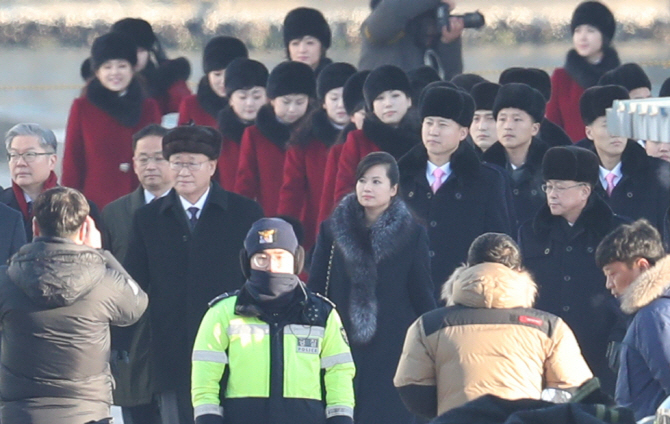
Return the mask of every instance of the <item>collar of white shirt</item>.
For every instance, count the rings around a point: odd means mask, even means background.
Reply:
[[[148,204],[152,202],[156,196],[155,197],[152,193],[145,189],[143,189],[144,195],[145,204]],[[164,197],[169,193],[170,189],[168,189],[168,190],[158,197],[160,198]]]
[[[622,163],[620,161],[611,171],[601,166],[599,166],[600,181],[604,189],[607,189],[607,185],[606,176],[610,173],[614,173],[615,177],[613,181],[614,186],[616,186],[622,177],[621,167]]]
[[[430,186],[433,184],[435,180],[433,173],[438,167],[434,164],[428,160],[426,171],[426,177]],[[443,173],[441,180],[443,184],[451,174],[450,162],[449,162],[439,167],[443,171]]]
[[[195,217],[199,219],[201,214],[207,198],[210,191],[209,187],[206,192],[201,196],[195,204],[192,204],[187,200],[181,196],[178,196],[181,202],[183,208],[186,213],[186,216],[190,218],[191,214],[188,212],[188,208],[193,207],[199,208]]]

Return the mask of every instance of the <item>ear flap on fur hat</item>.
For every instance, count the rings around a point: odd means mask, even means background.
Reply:
[[[592,124],[598,118],[606,115],[606,109],[612,107],[614,100],[622,100],[629,99],[628,91],[624,87],[616,85],[607,85],[605,86],[595,86],[588,89],[583,93],[580,99],[580,110],[583,122],[587,126]]]

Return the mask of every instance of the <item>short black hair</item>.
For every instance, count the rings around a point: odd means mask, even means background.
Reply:
[[[659,231],[645,219],[641,219],[629,224],[622,224],[603,238],[596,250],[595,256],[596,264],[599,268],[603,267],[614,262],[622,262],[626,264],[630,267],[636,259],[644,258],[652,265],[665,256],[665,252],[662,240]]]
[[[522,269],[522,258],[520,248],[512,238],[506,234],[489,232],[478,236],[472,243],[468,251],[467,260],[468,267],[486,262],[499,263],[517,271]]]
[[[134,153],[136,148],[137,142],[144,137],[153,136],[164,137],[169,130],[159,124],[154,123],[146,126],[137,132],[132,136],[132,148]]]
[[[81,228],[90,212],[90,207],[86,199],[82,193],[74,189],[60,186],[45,191],[36,198],[33,204],[33,210],[36,221],[42,236],[51,237],[60,237],[67,238],[72,236]]]
[[[389,153],[379,151],[381,152],[372,152],[365,156],[358,164],[355,175],[355,181],[357,181],[372,167],[378,165],[385,165],[387,172],[387,176],[389,179],[392,187],[397,185],[399,182],[399,171],[397,163],[394,157]]]

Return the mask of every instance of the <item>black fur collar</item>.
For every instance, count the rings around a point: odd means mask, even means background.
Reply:
[[[197,100],[200,106],[209,114],[213,117],[217,118],[219,111],[225,107],[228,103],[227,98],[218,96],[212,89],[208,82],[207,74],[199,82],[197,94]]]
[[[621,171],[624,176],[638,173],[643,171],[648,165],[648,161],[649,157],[643,147],[633,140],[628,140],[626,147],[623,152],[621,158]],[[575,145],[592,151],[598,155],[593,141],[589,139],[583,139]]]
[[[365,118],[363,126],[363,133],[369,139],[381,150],[391,154],[397,161],[403,156],[412,148],[416,145],[421,143],[420,131],[413,126],[408,112],[400,123],[398,127],[393,127],[382,122],[375,115],[371,114]]]
[[[292,130],[300,125],[302,119],[298,120],[296,123],[289,125],[284,124],[279,121],[276,116],[272,105],[268,104],[261,107],[257,115],[256,124],[260,132],[274,144],[283,150],[286,149],[289,140],[291,136]]]
[[[91,80],[86,88],[86,96],[90,102],[110,115],[125,127],[134,127],[139,123],[141,116],[143,103],[145,98],[140,84],[135,77],[133,78],[124,95],[119,96],[119,93],[109,90],[103,86],[97,77]]]
[[[533,136],[529,149],[526,161],[524,165],[528,167],[531,172],[539,172],[541,169],[542,160],[546,151],[549,149],[549,145],[545,142]],[[505,149],[501,143],[498,141],[483,153],[482,160],[489,163],[499,166],[506,169],[508,162],[507,155]]]
[[[162,63],[157,68],[152,61],[148,61],[147,65],[141,72],[148,84],[149,90],[152,97],[157,97],[165,95],[170,87],[176,82],[188,80],[191,70],[188,60],[182,57],[172,60],[167,60]]]
[[[466,140],[462,140],[459,145],[452,155],[450,161],[450,167],[452,171],[457,178],[472,178],[477,177],[480,173],[480,161],[473,147]],[[398,164],[403,174],[406,172],[413,174],[420,173],[425,181],[425,174],[428,158],[426,149],[422,143],[414,147],[400,160]]]
[[[352,122],[350,122],[342,129],[338,135],[334,144],[334,145],[343,144],[346,140],[350,132],[357,129],[356,125]]]
[[[311,142],[311,140],[316,139],[329,147],[334,145],[341,130],[335,127],[331,122],[324,109],[320,108],[313,111],[304,119],[302,124],[297,129],[291,137],[291,144],[295,145],[304,146]]]
[[[332,214],[331,225],[335,242],[342,254],[346,267],[346,271],[351,283],[350,304],[349,310],[352,329],[349,335],[353,342],[364,344],[370,342],[376,333],[378,308],[376,295],[377,277],[377,267],[381,261],[403,252],[411,236],[412,216],[404,202],[397,197],[371,227],[367,228],[365,224],[364,210],[358,202],[354,192],[343,198]]]
[[[242,135],[244,131],[248,126],[253,125],[254,122],[242,122],[229,105],[220,110],[217,119],[219,129],[224,136],[238,144],[240,144]]]
[[[585,207],[572,228],[576,231],[586,231],[594,234],[596,238],[601,239],[611,231],[613,227],[613,219],[615,215],[608,204],[593,190],[590,196]],[[538,212],[533,220],[532,225],[534,233],[541,237],[547,237],[553,228],[561,225],[564,218],[552,215],[550,209],[545,203]]]
[[[596,85],[601,76],[608,71],[617,67],[621,64],[617,53],[615,49],[611,47],[607,47],[603,49],[604,55],[599,64],[590,64],[585,58],[581,56],[573,49],[568,52],[564,68],[567,72],[582,88],[586,89]]]

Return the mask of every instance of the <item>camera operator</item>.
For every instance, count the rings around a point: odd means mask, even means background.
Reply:
[[[362,47],[359,70],[373,69],[381,65],[390,64],[397,66],[406,71],[425,65],[433,67],[443,79],[449,79],[463,70],[461,36],[463,29],[467,27],[479,27],[483,25],[483,16],[478,13],[461,16],[449,16],[449,11],[455,7],[455,0],[371,0],[372,11],[361,26]],[[473,18],[475,22],[468,22]]]

